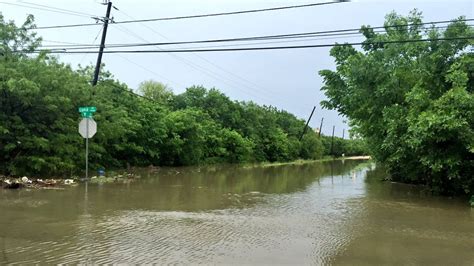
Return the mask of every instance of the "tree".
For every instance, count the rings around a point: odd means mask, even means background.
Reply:
[[[336,110],[348,117],[356,132],[365,137],[371,151],[377,160],[386,164],[394,179],[404,182],[427,184],[436,192],[447,194],[474,193],[474,154],[472,149],[474,136],[474,100],[473,95],[474,73],[474,53],[467,51],[468,47],[473,45],[474,30],[461,20],[454,20],[444,32],[432,27],[427,29],[421,24],[422,18],[420,13],[415,10],[405,17],[392,13],[386,16],[385,29],[387,33],[377,33],[366,25],[360,30],[366,38],[361,52],[346,44],[336,46],[330,51],[336,62],[336,71],[324,70],[319,72],[326,84],[322,89],[329,99],[321,103],[327,108]],[[429,37],[432,41],[410,42]],[[388,41],[410,41],[405,43],[383,43]],[[458,38],[450,40],[440,40],[440,38]]]
[[[38,37],[36,33],[29,30],[36,27],[34,23],[34,16],[28,15],[24,23],[20,27],[16,26],[13,21],[6,22],[3,15],[0,12],[0,56],[4,59],[17,59],[23,57],[25,57],[28,52],[32,51],[37,48],[40,44],[42,39]]]
[[[152,80],[148,80],[140,83],[138,88],[138,92],[142,95],[146,97],[154,100],[160,103],[167,104],[170,102],[173,97],[173,92],[171,88],[167,85],[163,83]]]
[[[304,159],[318,159],[322,157],[324,150],[323,144],[322,144],[321,140],[314,131],[311,131],[304,135],[302,141],[300,154],[299,156]]]

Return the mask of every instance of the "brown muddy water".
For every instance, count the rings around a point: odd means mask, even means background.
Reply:
[[[61,191],[53,190],[0,190],[0,264],[113,263],[202,264],[292,264],[379,265],[383,264],[402,265],[474,265],[474,211],[464,201],[431,196],[416,187],[379,181],[382,172],[364,161],[348,160],[297,165],[245,168],[237,166],[202,167],[159,170],[155,173],[143,171],[141,180],[128,184],[84,184]]]

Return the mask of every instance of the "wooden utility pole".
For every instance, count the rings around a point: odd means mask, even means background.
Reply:
[[[92,86],[96,86],[99,76],[103,52],[105,47],[105,43],[108,26],[108,24],[110,20],[110,15],[112,4],[110,0],[107,4],[107,8],[106,15],[104,19],[104,24],[102,34],[101,42],[98,55],[96,66],[93,79],[92,82]]]
[[[301,141],[303,137],[307,130],[308,126],[309,123],[313,115],[316,108],[316,106],[314,106],[310,115],[306,123],[302,133],[299,139]]]
[[[322,117],[319,130],[319,133],[318,137],[322,136],[321,135],[323,123],[324,117]]]
[[[334,147],[334,138],[335,126],[333,126],[332,134],[331,145],[331,155],[334,156],[333,145]]]

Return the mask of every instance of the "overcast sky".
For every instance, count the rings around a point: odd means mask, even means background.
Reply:
[[[308,117],[313,107],[317,107],[310,126],[319,127],[320,119],[324,117],[323,133],[331,135],[332,125],[336,125],[336,135],[341,136],[345,120],[335,112],[321,109],[319,103],[325,97],[321,91],[322,80],[317,71],[324,69],[334,69],[334,61],[329,55],[329,48],[313,48],[313,49],[179,54],[104,54],[103,61],[115,77],[135,89],[141,81],[151,79],[163,82],[172,87],[175,93],[180,93],[193,84],[218,88],[233,99],[254,101],[260,104],[272,105],[290,112],[303,119]],[[448,20],[461,16],[474,19],[474,0],[417,1],[361,0],[353,2],[277,11],[194,19],[114,25],[109,26],[106,43],[124,43],[178,41],[227,38],[357,28],[363,25],[379,26],[383,25],[385,15],[392,11],[405,15],[414,8],[423,12],[424,21]],[[212,13],[322,2],[326,0],[300,1],[242,0],[114,0],[113,4],[118,10],[111,10],[115,21]],[[90,23],[94,21],[86,17],[68,15],[30,8],[4,4],[9,3],[26,5],[27,2],[78,11],[104,17],[106,7],[98,0],[70,0],[66,1],[52,0],[37,1],[31,0],[20,1],[2,0],[0,4],[0,10],[7,20],[22,22],[27,14],[34,14],[38,26],[84,23]],[[47,45],[63,42],[96,44],[100,42],[99,26],[77,28],[38,30]],[[96,55],[61,55],[60,59],[74,66],[95,63]],[[360,39],[347,37],[342,39],[330,39],[301,42],[283,43],[279,45],[316,44],[320,43],[351,42]]]

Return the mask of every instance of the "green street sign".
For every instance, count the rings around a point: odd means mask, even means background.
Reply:
[[[79,107],[79,112],[84,113],[92,113],[96,112],[96,107],[94,106],[89,106],[85,107]]]
[[[84,118],[92,118],[93,114],[92,112],[81,112],[81,116]]]

